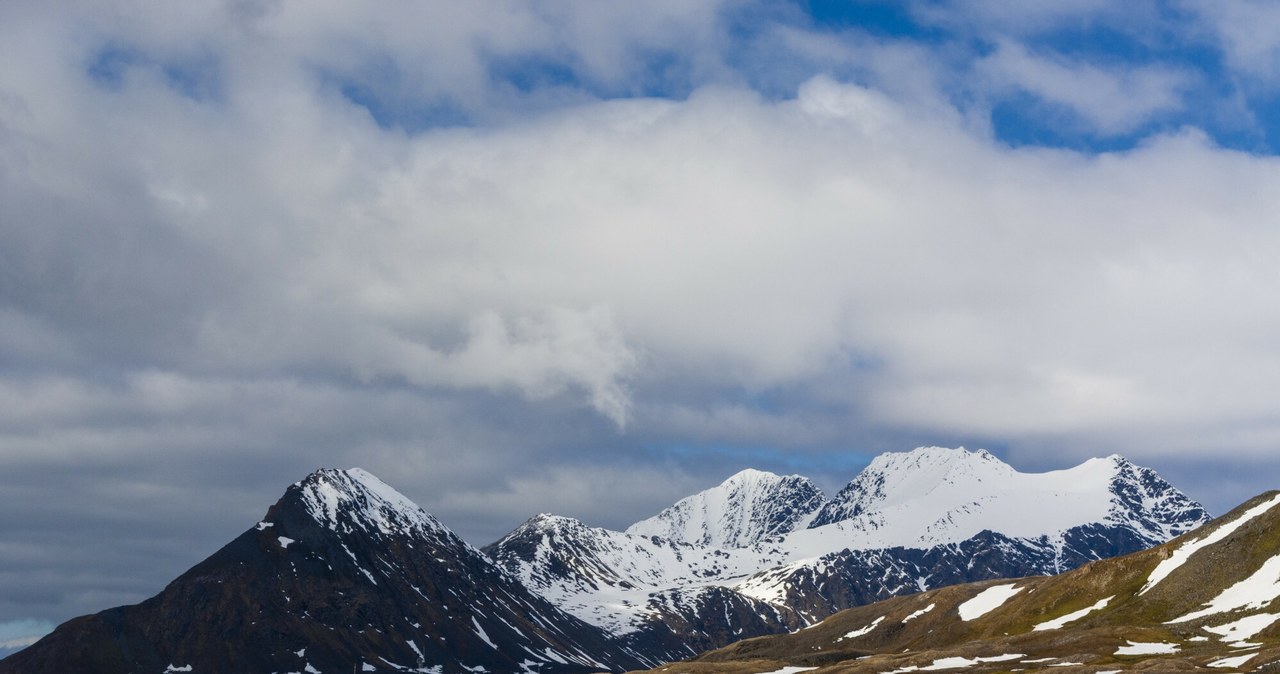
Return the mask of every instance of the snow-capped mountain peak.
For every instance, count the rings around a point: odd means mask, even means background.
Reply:
[[[345,469],[319,469],[293,486],[306,510],[316,521],[335,531],[348,532],[354,529],[377,531],[384,534],[408,532],[415,529],[436,532],[448,531],[444,525],[405,496],[370,473],[360,468]]]
[[[1133,528],[1150,540],[1168,540],[1207,520],[1209,516],[1200,504],[1187,497],[1151,469],[1136,465],[1121,456],[1114,454],[1100,461],[1109,461],[1113,476],[1109,483],[1112,505],[1106,518],[1108,522]]]
[[[724,548],[736,548],[749,546],[769,537],[787,533],[797,528],[802,528],[825,501],[823,494],[809,479],[798,475],[781,476],[765,471],[746,469],[730,477],[721,484],[683,499],[655,516],[633,524],[625,533],[640,536],[655,536],[677,542]]]
[[[985,450],[969,451],[963,448],[922,447],[908,452],[885,453],[878,456],[822,509],[808,526],[812,528],[850,519],[866,512],[879,510],[926,497],[935,492],[962,491],[972,493],[988,491],[1018,474],[1013,468]]]

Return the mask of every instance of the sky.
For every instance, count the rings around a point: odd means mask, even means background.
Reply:
[[[9,2],[0,3],[0,649],[13,648],[68,618],[143,599],[255,523],[289,485],[317,468],[362,466],[409,496],[475,545],[489,543],[540,511],[619,529],[746,467],[808,475],[831,494],[877,454],[925,445],[985,447],[1023,472],[1059,469],[1114,452],[1153,468],[1216,514],[1280,483],[1280,7],[1259,1],[734,0],[618,2],[244,0]]]

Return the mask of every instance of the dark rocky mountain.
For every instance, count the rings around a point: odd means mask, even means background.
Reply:
[[[943,671],[975,673],[1045,671],[1090,673],[1280,671],[1280,492],[1270,492],[1253,499],[1212,523],[1163,545],[1121,557],[1095,561],[1062,575],[964,584],[896,598],[843,611],[807,629],[788,634],[744,640],[684,662],[663,666],[664,674],[746,674],[809,671],[815,674],[874,674]]]
[[[386,672],[420,672],[469,674],[519,672],[582,672],[638,667],[645,663],[591,625],[566,614],[534,594],[407,499],[365,471],[320,470],[290,488],[260,522],[146,601],[71,620],[32,646],[0,661],[0,673],[107,674],[133,672]]]

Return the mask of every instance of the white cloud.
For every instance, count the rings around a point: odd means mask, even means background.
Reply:
[[[1202,30],[1207,30],[1224,53],[1229,71],[1234,74],[1242,74],[1250,83],[1259,84],[1270,90],[1280,83],[1280,8],[1272,3],[1249,0],[1228,3],[1206,2],[1199,0],[1186,0],[1180,4],[1194,14]]]
[[[1103,25],[1112,30],[1119,30],[1141,38],[1158,29],[1161,18],[1157,3],[1147,0],[1117,3],[1106,0],[1042,0],[1024,3],[1009,3],[998,0],[964,0],[959,2],[948,0],[941,2],[915,2],[910,5],[912,13],[922,21],[976,32],[991,36],[1006,35],[1027,36],[1061,30],[1074,30],[1093,25]]]
[[[890,84],[929,64],[929,51],[869,40],[866,53],[830,36],[770,32],[808,58],[870,72],[866,87],[817,76],[780,100],[724,83],[715,7],[680,2],[643,18],[570,3],[537,14],[516,5],[447,4],[411,7],[409,16],[337,2],[302,10],[285,2],[256,17],[212,1],[192,9],[74,6],[71,20],[34,2],[0,7],[0,353],[0,458],[6,525],[56,551],[76,550],[86,529],[174,541],[149,569],[181,571],[202,535],[219,544],[255,518],[284,485],[319,465],[364,465],[481,542],[516,515],[561,508],[623,523],[713,480],[680,472],[656,495],[645,449],[684,442],[859,450],[868,437],[994,437],[1014,446],[1147,456],[1269,456],[1280,431],[1275,405],[1280,324],[1273,310],[1280,242],[1277,160],[1223,150],[1193,130],[1152,138],[1129,152],[1095,155],[998,145],[941,96],[955,65]],[[1152,69],[1109,70],[1053,59],[1010,43],[984,64],[994,81],[1063,105],[1102,133],[1122,132],[1179,107],[1180,74]],[[526,116],[484,72],[492,58],[556,55],[595,87],[640,87],[636,54],[684,47],[680,68],[695,88],[687,100],[597,99],[581,90]],[[329,78],[367,75],[390,62],[402,71],[387,93],[420,102],[452,97],[481,112],[482,125],[411,132],[381,128]],[[107,83],[89,76],[94,57],[113,37],[143,54]],[[192,96],[165,68],[208,57],[216,96]],[[122,588],[111,600],[143,596],[136,562],[114,547]],[[88,596],[89,579],[45,602],[50,615]],[[165,506],[184,489],[193,512],[179,522]],[[87,518],[81,529],[36,526]]]
[[[1210,418],[1215,405],[1194,405],[1168,388],[1168,362],[1143,356],[1157,349],[1185,377],[1239,371],[1224,404],[1238,410],[1256,398],[1268,357],[1242,336],[1275,331],[1248,293],[1271,269],[1233,256],[1272,244],[1266,229],[1271,161],[1224,152],[1191,137],[1157,140],[1132,152],[1093,159],[1062,152],[1007,152],[969,130],[960,116],[933,106],[913,107],[873,89],[814,78],[790,101],[770,102],[738,89],[707,87],[681,103],[641,100],[586,104],[504,128],[436,131],[410,137],[370,125],[299,68],[275,68],[270,90],[252,76],[230,73],[225,103],[184,103],[182,93],[142,83],[104,91],[66,63],[40,82],[14,77],[5,88],[34,114],[6,116],[5,124],[33,139],[21,194],[37,202],[9,207],[14,220],[69,228],[41,213],[39,199],[64,201],[87,211],[106,199],[107,245],[135,244],[142,264],[62,242],[83,264],[77,275],[112,281],[62,289],[72,309],[137,303],[125,291],[145,293],[137,321],[119,325],[103,312],[96,331],[165,354],[161,367],[238,373],[343,372],[367,380],[400,379],[433,391],[480,388],[543,400],[568,392],[621,425],[639,402],[629,392],[688,386],[756,390],[844,378],[855,399],[894,423],[1022,434],[1100,424]],[[1176,74],[1142,71],[1117,74],[1044,59],[1008,43],[985,67],[1074,109],[1107,132],[1117,132],[1176,105]],[[54,315],[33,299],[34,326],[86,340],[82,314]],[[149,303],[188,315],[185,329],[136,342],[135,327],[173,315],[147,312]],[[1207,315],[1240,331],[1189,340]],[[28,239],[17,240],[28,265],[55,258]],[[163,243],[162,256],[190,261],[157,266],[145,246]],[[205,296],[181,273],[188,268],[212,282]],[[878,361],[873,372],[847,368],[850,357]]]
[[[1003,40],[994,53],[976,62],[976,70],[998,89],[1016,89],[1030,93],[1049,103],[1066,108],[1083,121],[1088,129],[1103,135],[1123,134],[1134,130],[1156,116],[1180,110],[1184,104],[1182,97],[1192,78],[1188,73],[1164,66],[1135,66],[1121,65],[1102,67],[1034,54],[1020,44]]]

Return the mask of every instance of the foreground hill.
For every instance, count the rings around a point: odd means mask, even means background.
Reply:
[[[840,610],[914,592],[971,581],[1058,573],[1094,560],[1145,549],[1202,525],[1210,518],[1204,509],[1153,472],[1117,456],[1093,459],[1068,470],[1023,474],[986,452],[932,447],[881,455],[829,501],[806,478],[747,470],[620,532],[591,527],[571,518],[539,515],[485,550],[505,568],[564,610],[616,636],[635,652],[673,661],[747,637],[798,630]]]
[[[814,670],[814,674],[850,674],[928,671],[996,672],[1049,670],[1057,672],[1180,671],[1258,671],[1280,666],[1280,491],[1258,496],[1211,524],[1154,549],[1089,564],[1063,575],[965,584],[897,598],[841,612],[808,629],[791,634],[750,639],[659,670],[668,674],[719,674]]]
[[[363,470],[321,470],[290,487],[263,520],[145,602],[74,619],[30,647],[0,661],[2,674],[73,674],[281,672],[325,673],[419,671],[433,674],[536,671],[583,672],[645,664],[593,627],[565,614],[529,591],[408,499]]]

